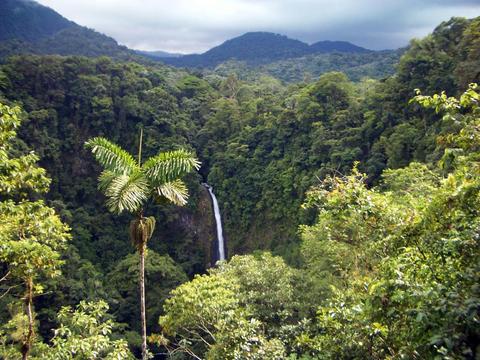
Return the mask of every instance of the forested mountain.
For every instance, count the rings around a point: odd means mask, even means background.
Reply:
[[[15,39],[27,41],[36,41],[53,35],[66,28],[75,27],[74,23],[63,17],[50,8],[45,7],[34,1],[26,0],[5,0],[0,3],[0,12],[1,16],[0,29],[0,41]]]
[[[338,52],[349,53],[365,53],[370,51],[365,49],[344,41],[320,41],[314,44],[310,45],[298,40],[291,39],[283,35],[266,32],[250,32],[226,41],[220,45],[213,48],[202,54],[185,55],[177,58],[166,58],[162,60],[168,64],[181,67],[214,67],[226,61],[233,59],[246,62],[253,65],[269,63],[274,61],[300,57],[310,54]]]
[[[0,5],[0,59],[17,54],[39,54],[76,55],[92,57],[107,56],[115,59],[130,60],[139,62],[160,61],[174,66],[198,68],[213,68],[220,74],[235,72],[242,78],[249,79],[259,74],[268,74],[286,82],[293,82],[316,78],[323,73],[330,71],[341,71],[347,73],[355,82],[363,77],[382,78],[393,74],[395,65],[398,61],[401,51],[371,51],[344,41],[320,41],[311,45],[278,34],[263,32],[251,32],[230,40],[200,55],[191,55],[173,54],[161,51],[135,51],[120,45],[112,38],[77,24],[63,17],[55,11],[32,0],[5,0]]]
[[[201,69],[206,75],[212,72],[224,76],[234,72],[241,79],[254,81],[263,75],[269,75],[287,83],[316,80],[321,74],[331,71],[340,71],[346,73],[353,82],[365,77],[379,79],[392,75],[404,49],[396,50],[373,51],[342,41],[320,41],[310,45],[298,40],[294,40],[282,35],[264,32],[251,32],[230,40],[199,55],[187,55],[176,57],[158,57],[163,62],[174,66]]]
[[[119,44],[112,38],[77,24],[66,19],[55,11],[32,0],[1,0],[0,5],[0,58],[15,54],[43,54],[76,55],[95,57],[103,55],[125,60],[139,60],[140,58],[135,52]]]
[[[132,216],[112,214],[110,198],[147,187],[139,177],[159,173],[159,169],[139,173],[140,162],[161,152],[183,149],[199,157],[202,169],[183,178],[191,195],[187,207],[151,201],[142,209],[156,220],[156,229],[148,243],[145,263],[147,328],[152,351],[158,358],[187,359],[392,359],[409,358],[476,359],[479,349],[479,225],[478,120],[480,95],[475,83],[480,83],[480,19],[454,18],[439,25],[430,36],[412,42],[401,58],[394,74],[381,80],[361,79],[354,70],[375,63],[392,66],[396,54],[385,63],[377,52],[360,52],[306,55],[304,43],[276,35],[257,33],[247,35],[270,44],[274,36],[274,51],[261,45],[253,52],[269,58],[258,73],[236,62],[195,74],[159,64],[118,61],[108,57],[22,55],[10,57],[0,67],[0,357],[13,360],[26,353],[33,359],[72,357],[128,358],[140,354],[141,334],[137,279],[139,275],[138,258],[129,241]],[[207,271],[215,259],[214,219],[204,181],[213,187],[222,211],[230,260]],[[138,153],[141,131],[143,146],[137,161],[115,147],[97,164],[85,142],[103,136],[133,155]],[[65,49],[57,37],[77,41],[99,34],[74,26],[47,35],[40,41]],[[316,81],[304,77],[283,57],[293,55],[309,64],[317,62],[309,71]],[[229,51],[244,49],[247,65],[251,40],[227,43]],[[209,54],[211,62],[225,61],[219,48]],[[331,62],[341,63],[348,75],[333,70]],[[114,170],[112,159],[123,160]],[[286,86],[278,78],[293,82]]]

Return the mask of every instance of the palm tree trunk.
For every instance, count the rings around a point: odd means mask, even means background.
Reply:
[[[34,323],[32,306],[33,298],[33,278],[28,278],[26,282],[25,310],[28,318],[28,331],[25,339],[21,349],[22,356],[22,360],[27,360],[28,358],[31,347],[31,345],[34,335]]]
[[[142,339],[142,359],[145,360],[147,359],[147,350],[146,337],[147,339],[146,330],[146,321],[145,298],[145,279],[144,275],[145,267],[145,248],[146,248],[145,244],[142,244],[139,250],[140,260],[140,291],[141,313],[141,317]]]

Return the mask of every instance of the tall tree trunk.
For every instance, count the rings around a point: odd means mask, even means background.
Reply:
[[[26,281],[26,286],[25,307],[25,311],[28,318],[28,331],[21,348],[22,358],[23,360],[27,360],[28,358],[31,347],[31,345],[34,335],[34,322],[32,306],[33,298],[33,279],[29,277]]]
[[[140,291],[141,313],[142,349],[142,359],[145,360],[147,359],[146,329],[146,320],[145,297],[145,278],[144,274],[145,270],[145,255],[146,245],[147,239],[145,239],[145,235],[142,230],[141,239],[136,239],[141,242],[138,248],[140,257]],[[138,163],[141,167],[142,154],[143,136],[143,127],[140,127],[139,149],[138,152]],[[139,213],[139,220],[143,220],[143,209],[141,209]]]
[[[142,359],[145,360],[147,359],[147,350],[146,337],[147,339],[146,330],[146,321],[145,298],[145,279],[144,275],[145,267],[145,253],[146,245],[142,244],[139,250],[140,260],[140,291],[141,313],[141,317],[142,339]]]

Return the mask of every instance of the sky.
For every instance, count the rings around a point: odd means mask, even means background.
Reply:
[[[289,37],[311,43],[322,40],[343,40],[374,50],[398,48],[407,45],[410,39],[422,37],[430,33],[441,22],[453,16],[473,17],[480,16],[480,0],[36,0],[42,4],[52,8],[67,18],[79,24],[96,30],[114,38],[120,43],[134,49],[145,50],[161,50],[180,53],[201,53],[229,39],[250,31],[268,31],[283,34]]]

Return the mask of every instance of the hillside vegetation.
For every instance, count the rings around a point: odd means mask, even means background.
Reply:
[[[91,54],[106,54],[102,57],[26,55],[10,56],[0,67],[0,357],[42,359],[128,359],[141,354],[142,342],[138,293],[139,261],[129,240],[149,240],[145,260],[146,323],[150,352],[160,359],[373,359],[477,359],[480,349],[479,225],[480,194],[479,147],[480,19],[453,18],[439,25],[428,37],[410,42],[391,77],[382,75],[401,52],[383,58],[372,53],[306,55],[304,64],[317,63],[305,78],[283,58],[255,67],[236,62],[195,73],[154,63],[122,61],[107,48],[95,47]],[[143,178],[171,170],[174,174],[161,179],[165,183],[180,176],[182,165],[140,171],[141,160],[178,150],[199,158],[201,169],[182,177],[190,196],[186,207],[151,200]],[[230,259],[213,267],[214,223],[208,195],[201,182],[211,184],[220,203]],[[73,46],[60,54],[76,54],[74,40],[97,35],[82,28],[69,27],[44,37],[50,48]],[[155,232],[147,223],[149,239],[128,232],[131,219],[144,220],[144,212],[156,220]],[[110,213],[113,198],[136,204],[131,195],[141,195],[142,211],[131,205],[132,215]],[[120,146],[95,159],[92,138],[103,137]],[[346,73],[331,70],[331,62],[339,62]],[[291,43],[292,54],[303,47]]]
[[[364,77],[383,78],[393,74],[395,66],[402,52],[401,50],[372,51],[343,41],[320,41],[311,45],[277,34],[262,32],[252,32],[226,41],[202,54],[187,55],[171,57],[158,57],[162,62],[179,67],[195,68],[207,73],[211,71],[221,75],[236,73],[240,78],[252,80],[263,74],[273,76],[282,81],[289,83],[315,79],[321,74],[331,71],[341,71],[347,73],[353,81],[357,81]]]

